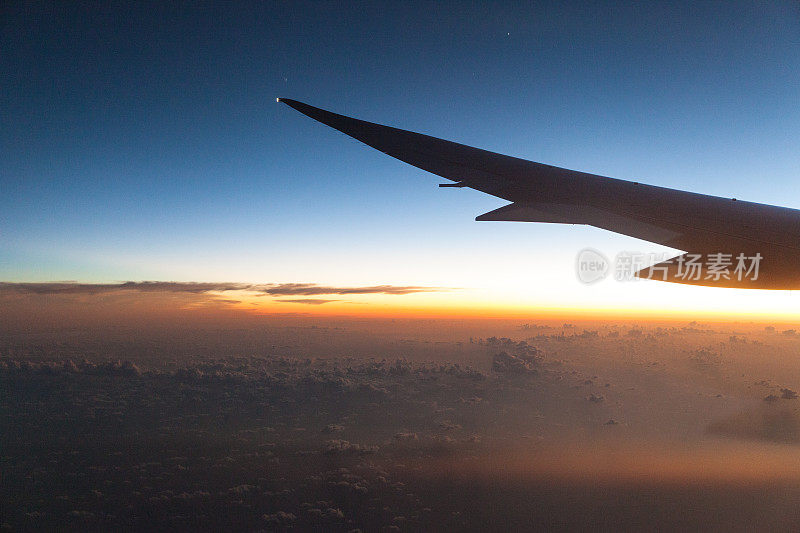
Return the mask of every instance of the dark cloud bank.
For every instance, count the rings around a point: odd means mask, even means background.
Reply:
[[[243,320],[143,328],[114,326],[34,335],[30,330],[0,335],[0,502],[0,530],[375,531],[642,531],[791,531],[800,523],[800,469],[795,461],[800,444],[800,362],[800,337],[781,333],[785,327],[627,324],[521,324],[515,321],[338,321],[302,318],[269,322],[262,317],[249,328]]]

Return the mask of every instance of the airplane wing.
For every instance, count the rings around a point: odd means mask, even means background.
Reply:
[[[585,224],[685,251],[683,255],[637,273],[639,277],[699,285],[762,289],[800,289],[800,211],[793,209],[683,191],[617,179],[561,168],[495,153],[429,136],[340,115],[293,100],[280,98],[281,102],[384,153],[419,168],[456,182],[444,186],[467,187],[507,200],[510,204],[476,217],[477,221],[521,221],[555,223]]]

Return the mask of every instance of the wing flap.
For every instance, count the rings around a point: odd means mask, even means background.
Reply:
[[[476,217],[475,221],[506,221],[574,224],[587,224],[581,215],[581,209],[577,206],[553,204],[524,204],[512,203]]]
[[[674,244],[680,240],[682,234],[678,231],[653,224],[649,222],[620,215],[616,213],[588,206],[560,204],[546,204],[542,203],[530,204],[512,203],[476,217],[475,221],[506,221],[575,224],[589,225],[651,242],[668,243]]]

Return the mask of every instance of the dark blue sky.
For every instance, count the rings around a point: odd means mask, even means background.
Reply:
[[[0,279],[15,280],[220,279],[250,281],[324,281],[437,282],[457,265],[523,260],[541,248],[570,256],[580,244],[635,246],[594,230],[523,224],[478,224],[473,217],[502,203],[474,192],[436,189],[437,178],[386,157],[275,103],[275,96],[295,98],[331,110],[538,161],[616,177],[800,208],[800,9],[796,3],[591,3],[343,3],[264,2],[233,10],[211,2],[183,8],[144,3],[81,7],[78,3],[2,7],[0,120]]]

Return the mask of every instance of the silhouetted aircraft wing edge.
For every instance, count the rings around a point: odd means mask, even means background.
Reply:
[[[386,154],[419,168],[456,182],[448,186],[472,188],[512,202],[475,218],[480,221],[522,221],[589,225],[692,253],[706,254],[714,252],[739,253],[770,253],[781,272],[771,288],[782,288],[787,283],[800,288],[800,211],[792,209],[672,189],[591,174],[538,163],[456,143],[427,135],[364,121],[330,112],[295,100],[281,98],[277,99],[313,119],[340,131]]]

